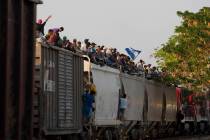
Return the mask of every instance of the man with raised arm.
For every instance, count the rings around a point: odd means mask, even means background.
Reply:
[[[46,20],[43,22],[42,19],[38,19],[37,23],[36,24],[36,31],[40,32],[39,33],[39,37],[44,36],[44,28],[47,22],[52,16],[48,16]]]

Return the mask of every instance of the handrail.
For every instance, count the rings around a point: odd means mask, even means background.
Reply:
[[[89,56],[85,55],[82,55],[83,57],[88,59],[89,66],[88,77],[88,81],[90,85],[91,81],[90,79],[92,79],[90,77],[91,73],[90,75],[91,69],[91,62]]]
[[[43,4],[43,1],[41,0],[27,0],[36,4]]]

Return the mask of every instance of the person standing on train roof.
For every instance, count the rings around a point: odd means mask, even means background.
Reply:
[[[38,20],[36,24],[36,29],[40,34],[40,36],[44,36],[44,28],[47,22],[52,16],[48,16],[46,20],[43,22],[42,19],[38,19]]]
[[[137,62],[138,75],[143,76],[144,76],[144,65],[145,63],[141,58],[139,62]]]
[[[81,48],[80,48],[83,53],[86,54],[87,54],[87,50],[90,44],[89,41],[89,39],[85,39],[84,42],[83,44],[82,42]]]

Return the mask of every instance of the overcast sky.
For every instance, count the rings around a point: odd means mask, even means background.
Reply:
[[[50,19],[45,28],[45,32],[50,28],[63,26],[65,31],[60,35],[62,36],[66,35],[71,41],[74,37],[82,41],[87,38],[99,45],[104,45],[108,47],[113,47],[119,49],[123,54],[126,47],[131,47],[143,51],[137,59],[144,59],[148,63],[155,64],[155,59],[149,56],[155,51],[153,50],[161,45],[161,44],[166,42],[169,37],[173,34],[175,26],[180,25],[180,18],[176,16],[176,11],[183,11],[187,10],[191,11],[196,12],[204,6],[209,7],[210,5],[210,0],[43,0],[44,4],[38,6],[38,13],[37,18],[45,19],[48,15],[52,15],[52,19]]]

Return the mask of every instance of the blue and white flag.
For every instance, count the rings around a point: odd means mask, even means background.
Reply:
[[[125,50],[130,57],[131,57],[134,61],[141,52],[140,50],[136,50],[132,48],[125,48]]]

